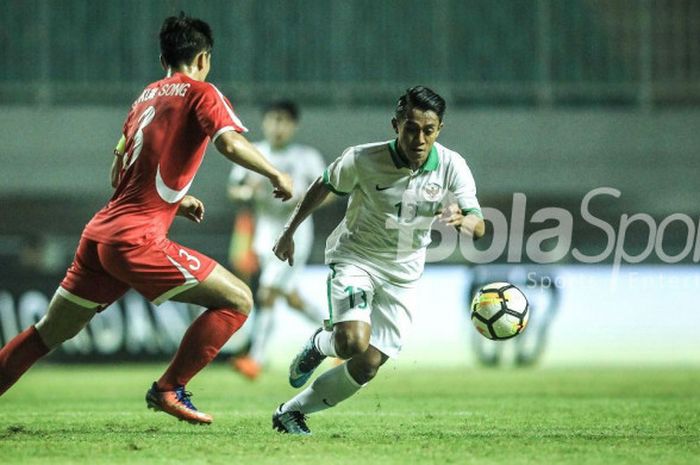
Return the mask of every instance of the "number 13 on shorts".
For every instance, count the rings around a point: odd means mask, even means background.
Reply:
[[[365,271],[353,265],[347,264],[333,264],[327,280],[328,302],[330,318],[333,324],[346,321],[363,321],[370,324],[370,318],[374,293],[373,281]]]

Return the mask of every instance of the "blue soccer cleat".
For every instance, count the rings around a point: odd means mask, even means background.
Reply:
[[[303,386],[309,379],[315,370],[326,357],[316,349],[314,342],[315,336],[321,332],[324,328],[318,328],[314,333],[294,359],[290,365],[289,370],[289,382],[292,387],[299,388]]]

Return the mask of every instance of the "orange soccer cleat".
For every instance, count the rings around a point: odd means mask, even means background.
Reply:
[[[193,424],[210,424],[213,420],[212,416],[199,411],[190,401],[191,393],[185,390],[185,386],[181,386],[172,391],[159,391],[155,382],[146,394],[146,401],[148,408],[157,411],[162,411],[175,417],[182,421],[186,421]]]
[[[230,359],[230,364],[232,368],[236,371],[240,373],[247,378],[251,380],[255,380],[261,374],[262,368],[259,363],[249,356],[245,355],[246,356],[234,357]]]

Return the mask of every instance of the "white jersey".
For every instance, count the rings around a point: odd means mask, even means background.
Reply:
[[[397,152],[395,140],[350,147],[324,171],[324,184],[338,195],[350,194],[347,210],[344,218],[327,240],[325,259],[327,264],[350,263],[397,283],[410,283],[419,278],[424,268],[426,250],[431,241],[430,229],[445,197],[451,192],[463,214],[472,213],[481,216],[474,179],[464,157],[436,142],[424,165],[415,171],[410,169],[407,161]]]
[[[299,144],[290,144],[279,150],[273,150],[267,141],[253,143],[259,151],[278,169],[289,174],[293,180],[295,195],[290,201],[282,202],[272,195],[273,187],[263,176],[236,165],[232,168],[229,179],[230,185],[241,184],[249,175],[254,180],[259,182],[261,187],[256,189],[253,199],[253,207],[256,220],[256,229],[253,247],[258,255],[272,255],[271,250],[275,240],[283,228],[299,200],[300,201],[309,185],[322,174],[325,166],[321,154],[314,148]],[[308,256],[313,238],[313,224],[310,217],[298,230],[295,239],[303,246],[297,251]],[[304,257],[300,257],[302,262],[306,261]]]

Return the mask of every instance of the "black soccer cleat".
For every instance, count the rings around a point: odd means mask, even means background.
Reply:
[[[282,412],[282,408],[284,404],[281,404],[273,414],[272,419],[272,425],[273,429],[279,432],[284,433],[303,436],[312,434],[306,423],[306,415],[299,411],[292,411]]]

